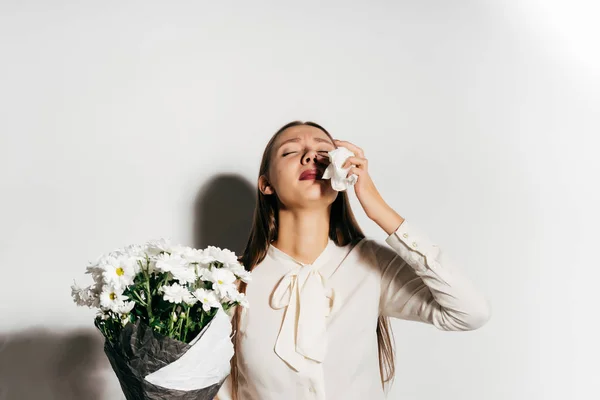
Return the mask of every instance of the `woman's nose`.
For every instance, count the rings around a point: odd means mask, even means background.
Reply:
[[[318,155],[318,151],[308,150],[305,154],[303,158],[303,161],[306,163],[310,162],[311,158],[314,162],[317,162]]]

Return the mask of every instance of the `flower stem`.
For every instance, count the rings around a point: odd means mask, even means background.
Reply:
[[[187,343],[187,337],[189,325],[190,325],[189,316],[190,308],[192,307],[187,307],[186,314],[186,319],[185,328],[182,341],[185,343]]]
[[[168,315],[169,321],[169,325],[168,336],[172,336],[173,332],[174,323],[173,316],[173,312],[175,311],[170,311]]]
[[[150,321],[152,321],[152,305],[151,307],[152,293],[150,287],[150,277],[148,272],[148,268],[144,268],[143,271],[145,279],[145,284],[147,292],[147,299],[146,308],[148,315],[149,322]],[[147,267],[149,267],[149,261],[147,258]]]
[[[179,320],[178,334],[179,334],[177,338],[178,340],[182,341],[182,335],[183,319],[185,318],[180,317]]]
[[[138,301],[143,305],[146,306],[146,303],[141,297],[135,290],[131,290],[131,293],[133,293]]]

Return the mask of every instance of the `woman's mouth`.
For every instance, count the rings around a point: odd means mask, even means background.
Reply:
[[[316,170],[303,171],[299,178],[299,180],[318,180],[320,179],[320,175],[318,171]]]

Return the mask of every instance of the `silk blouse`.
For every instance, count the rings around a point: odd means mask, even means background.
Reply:
[[[238,400],[282,400],[303,399],[320,400],[357,399],[382,400],[386,398],[381,383],[376,328],[379,315],[431,324],[442,331],[469,331],[483,326],[490,317],[490,303],[462,272],[447,261],[441,264],[439,247],[406,219],[386,240],[387,246],[367,237],[356,243],[338,247],[331,238],[325,249],[312,264],[303,264],[272,245],[268,248],[266,257],[254,268],[252,280],[245,289],[249,307],[241,309],[237,363],[239,374]],[[231,382],[229,376],[214,399],[231,400]]]

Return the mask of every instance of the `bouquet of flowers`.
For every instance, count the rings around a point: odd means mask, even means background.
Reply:
[[[236,289],[238,281],[250,282],[251,276],[232,251],[212,246],[202,250],[171,244],[167,238],[138,245],[131,245],[103,255],[87,266],[87,273],[93,277],[93,285],[82,288],[75,283],[72,287],[72,295],[76,304],[99,309],[94,324],[105,337],[104,350],[117,376],[127,400],[158,399],[204,400],[214,397],[230,372],[230,360],[233,355],[230,317],[231,309],[236,306],[249,307],[245,296]]]

